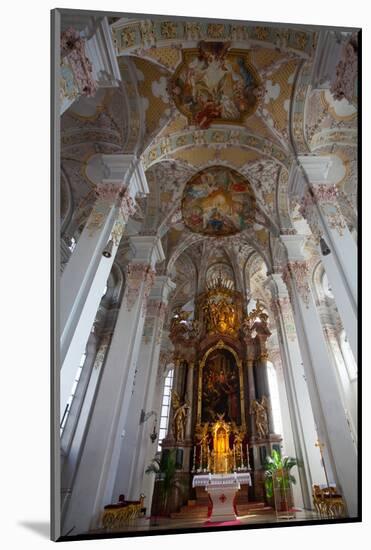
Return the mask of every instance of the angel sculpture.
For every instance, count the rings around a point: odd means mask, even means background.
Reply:
[[[207,443],[209,427],[209,423],[204,423],[206,424],[200,425],[198,426],[196,430],[196,436],[198,440],[200,445],[205,446]]]
[[[179,337],[184,337],[188,332],[190,323],[189,318],[191,316],[191,312],[186,311],[179,308],[175,312],[170,325],[170,335],[176,338]]]
[[[242,444],[245,436],[245,433],[241,430],[237,430],[234,435],[234,442],[235,446],[239,448]]]

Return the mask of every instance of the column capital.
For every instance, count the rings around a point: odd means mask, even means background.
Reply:
[[[303,155],[298,157],[298,159],[311,185],[312,184],[335,184],[342,180],[345,175],[345,168],[341,159],[335,155],[322,156],[312,155]]]
[[[160,237],[154,236],[137,235],[130,237],[130,242],[133,246],[135,251],[135,256],[132,262],[146,262],[150,264],[153,269],[155,264],[164,260],[165,256],[161,242]]]
[[[269,288],[273,296],[279,299],[288,297],[288,290],[286,284],[283,279],[282,273],[271,273],[267,278],[264,284],[266,286]]]
[[[169,293],[176,288],[176,284],[166,275],[156,275],[154,282],[149,298],[151,299],[158,300],[167,304]]]
[[[288,256],[288,259],[290,262],[295,261],[305,261],[304,247],[307,237],[306,235],[295,234],[297,235],[281,235],[280,237],[286,248]]]
[[[85,175],[94,185],[98,185],[103,181],[113,181],[127,187],[130,193],[130,196],[134,198],[137,194],[141,195],[145,195],[149,193],[148,184],[144,172],[142,161],[132,154],[96,154],[89,159],[85,171]]]

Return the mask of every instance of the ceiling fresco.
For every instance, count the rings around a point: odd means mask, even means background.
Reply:
[[[193,232],[213,236],[226,236],[238,233],[253,223],[255,214],[255,198],[249,182],[234,170],[221,166],[215,166],[199,172],[186,184],[182,201],[182,214],[185,225]]]
[[[183,50],[182,55],[182,61],[170,81],[170,88],[173,99],[179,111],[187,117],[189,122],[201,128],[208,128],[211,123],[230,123],[241,124],[257,107],[259,98],[263,92],[258,74],[250,61],[250,56],[246,50],[229,50],[230,44],[226,42],[209,42],[201,41],[197,49]]]
[[[337,155],[346,167],[343,179],[337,183],[341,211],[349,226],[355,228],[357,220],[357,119],[356,100],[335,99],[330,90],[313,84],[318,33],[306,30],[245,23],[240,24],[189,20],[173,20],[169,17],[146,18],[137,15],[135,20],[125,19],[114,21],[111,30],[122,81],[117,89],[107,91],[97,104],[82,105],[92,110],[92,114],[67,112],[61,117],[64,190],[63,212],[68,219],[69,203],[78,205],[70,226],[70,232],[83,225],[91,211],[95,198],[91,182],[87,180],[84,168],[89,157],[97,153],[134,153],[143,165],[149,189],[149,195],[137,199],[139,206],[135,218],[142,234],[159,235],[166,255],[166,268],[178,286],[175,292],[177,304],[188,302],[210,265],[224,263],[235,276],[236,289],[239,284],[237,273],[248,265],[245,290],[251,278],[255,295],[267,268],[274,266],[274,247],[279,235],[297,231],[308,232],[295,201],[289,201],[292,167],[298,155]],[[248,259],[256,254],[254,263]]]

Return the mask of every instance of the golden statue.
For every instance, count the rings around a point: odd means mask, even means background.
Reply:
[[[196,428],[195,434],[198,440],[200,445],[206,445],[207,443],[209,429],[209,425],[210,424],[207,423],[199,425]]]
[[[185,438],[186,421],[188,413],[189,406],[186,400],[182,405],[178,394],[175,390],[172,395],[173,421],[173,430],[174,436],[176,441],[183,441]]]
[[[268,399],[264,396],[263,396],[260,403],[258,400],[253,400],[251,404],[250,410],[250,414],[255,414],[255,425],[258,437],[262,438],[266,437],[269,433],[268,416]]]
[[[232,469],[232,452],[229,445],[229,436],[231,428],[230,424],[224,421],[224,414],[218,416],[218,421],[214,423],[211,427],[213,434],[213,449],[212,453],[213,465],[213,469],[214,473],[229,473]]]

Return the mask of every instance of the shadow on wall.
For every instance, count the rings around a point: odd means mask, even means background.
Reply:
[[[44,538],[50,539],[50,524],[49,522],[33,521],[35,522],[29,521],[20,521],[22,522],[18,522],[18,525],[34,532]]]

